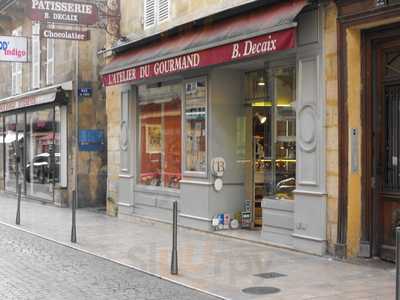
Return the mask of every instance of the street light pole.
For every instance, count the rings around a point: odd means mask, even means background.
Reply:
[[[79,151],[79,42],[75,40],[75,50],[76,48],[75,55],[75,132],[75,168],[75,187],[73,192],[72,203],[72,221],[71,240],[72,244],[77,242],[76,231],[76,211],[78,203],[78,171],[79,163],[78,165]]]

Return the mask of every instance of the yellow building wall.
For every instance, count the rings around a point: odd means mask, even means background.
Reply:
[[[361,42],[361,31],[388,24],[394,23],[400,21],[400,17],[393,17],[378,21],[368,22],[346,29],[347,55],[347,94],[348,116],[348,124],[349,130],[348,134],[349,144],[349,150],[348,155],[349,159],[348,178],[348,192],[347,235],[347,256],[353,257],[358,255],[361,235],[361,229],[362,189],[361,182],[362,176],[361,153],[362,146],[361,101],[362,88],[361,77],[361,65],[362,61]],[[352,172],[351,167],[351,131],[352,127],[358,129],[358,150],[359,148],[358,162],[359,168],[357,172]]]
[[[349,146],[348,189],[348,194],[347,251],[347,256],[356,256],[359,251],[359,246],[361,230],[361,177],[362,171],[360,150],[358,157],[358,171],[354,173],[351,169],[351,163],[352,159],[351,155],[352,149],[350,133],[353,128],[358,130],[358,148],[361,149],[361,135],[362,137],[361,119],[361,35],[359,29],[350,28],[346,30],[347,52],[347,56],[348,62],[351,62],[351,67],[347,67],[347,92],[348,96],[347,100],[348,108]]]

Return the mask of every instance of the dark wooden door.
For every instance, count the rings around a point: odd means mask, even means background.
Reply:
[[[380,255],[382,259],[394,261],[395,255],[395,228],[400,225],[400,41],[392,41],[385,44],[378,46],[377,81],[377,96],[380,106],[380,120],[378,152],[377,174],[378,178],[377,194],[377,198],[380,215],[378,224],[380,249]]]

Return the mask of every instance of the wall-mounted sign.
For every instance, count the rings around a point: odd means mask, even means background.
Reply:
[[[220,178],[216,178],[214,182],[214,188],[216,192],[218,192],[222,191],[223,185],[223,180]]]
[[[79,150],[82,151],[103,151],[105,146],[104,130],[80,130],[79,133]]]
[[[39,95],[23,97],[23,98],[14,99],[7,101],[0,101],[0,112],[4,112],[22,108],[53,102],[56,98],[56,93],[54,92],[55,93],[51,93]]]
[[[81,2],[64,1],[44,0],[31,0],[31,19],[33,20],[45,22],[64,23],[73,24],[88,25],[92,25],[96,23],[98,18],[97,9],[96,5],[91,3]]]
[[[211,172],[214,176],[218,177],[222,177],[224,174],[226,166],[226,163],[224,159],[225,158],[219,157],[212,159],[211,164]]]
[[[71,40],[84,41],[88,41],[90,38],[90,31],[82,31],[64,30],[47,28],[43,28],[45,29],[42,29],[40,34],[42,38],[55,39]]]
[[[0,36],[0,61],[17,62],[28,62],[28,47],[27,38],[23,37],[9,36]]]
[[[92,88],[79,88],[78,91],[79,96],[84,97],[88,97],[92,96]]]

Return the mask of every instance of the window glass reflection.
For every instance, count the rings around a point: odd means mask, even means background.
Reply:
[[[17,174],[17,145],[16,141],[17,137],[16,130],[16,115],[6,115],[5,118],[5,132],[6,132],[4,140],[5,148],[5,186],[6,190],[12,192],[16,192]]]
[[[54,138],[53,127],[54,112],[52,108],[29,112],[27,114],[26,134],[27,138],[26,147],[26,164],[25,173],[27,188],[27,194],[33,196],[51,200],[53,191],[53,182],[56,172],[53,167],[54,155],[54,147],[53,142]]]

